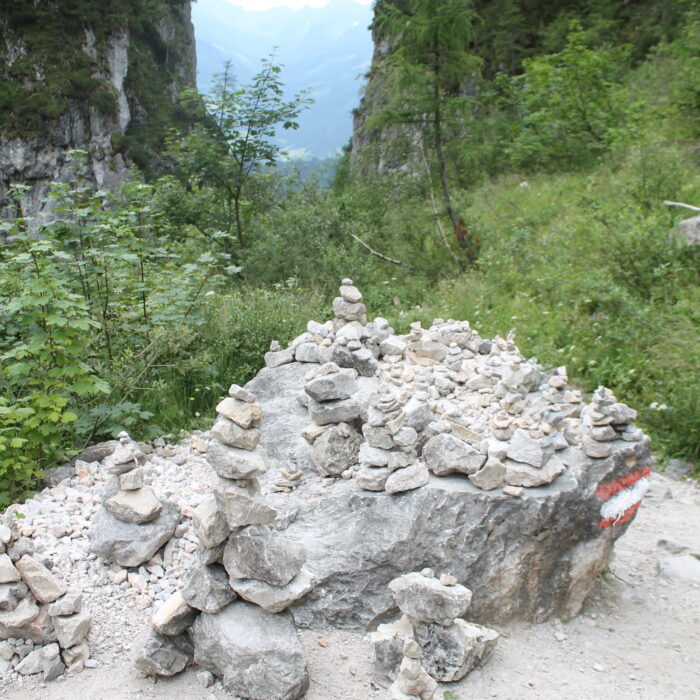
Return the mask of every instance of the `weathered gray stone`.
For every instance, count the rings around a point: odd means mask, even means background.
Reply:
[[[386,450],[390,450],[395,447],[392,435],[386,427],[375,427],[366,422],[363,426],[363,435],[368,444],[372,447]]]
[[[544,467],[538,469],[521,462],[516,462],[507,459],[504,463],[505,471],[505,482],[511,486],[534,487],[545,485],[550,483],[566,470],[565,464],[560,460],[553,458],[548,461]]]
[[[404,641],[408,638],[413,636],[413,625],[408,617],[404,615],[398,620],[392,623],[386,623],[378,626],[377,630],[369,635],[374,648],[376,666],[385,674],[390,677],[394,677],[397,673],[403,657]]]
[[[181,591],[176,591],[163,602],[155,612],[152,618],[152,625],[154,630],[159,634],[167,636],[179,635],[193,623],[198,611],[190,606],[184,599]]]
[[[350,422],[359,417],[361,413],[361,408],[359,402],[354,398],[344,399],[320,402],[310,399],[309,404],[309,413],[313,421],[318,425],[324,425],[332,423],[345,423]]]
[[[220,511],[214,494],[210,494],[193,510],[192,519],[195,531],[201,542],[205,547],[213,548],[225,541],[230,532],[230,528]]]
[[[204,612],[213,613],[217,612],[236,599],[236,594],[229,585],[229,578],[223,566],[217,564],[207,565],[195,565],[190,567],[186,573],[182,590],[182,595],[185,602],[192,607]]]
[[[362,467],[357,473],[356,480],[358,487],[363,490],[377,492],[384,491],[385,486],[388,479],[391,474],[391,470],[385,467]]]
[[[462,616],[470,605],[472,594],[470,590],[461,585],[447,586],[442,585],[437,579],[425,576],[419,573],[413,572],[399,577],[390,582],[388,586],[400,610],[414,621],[427,622],[432,622],[447,626],[453,623],[454,619]]]
[[[339,371],[318,376],[306,383],[303,390],[313,399],[320,402],[345,399],[350,397],[358,390],[357,373],[354,369],[341,369]]]
[[[396,336],[391,336],[383,340],[379,345],[379,349],[382,355],[403,355],[407,348],[407,344],[402,340]]]
[[[658,571],[661,576],[668,579],[700,582],[700,560],[691,554],[682,554],[677,556],[667,557],[659,560],[657,564]]]
[[[180,509],[174,504],[168,501],[163,504],[161,515],[150,522],[140,525],[117,520],[105,507],[98,507],[89,532],[91,550],[105,560],[113,562],[123,567],[135,567],[150,559],[160,547],[172,537],[180,519]]]
[[[232,384],[229,389],[229,394],[231,397],[247,403],[251,403],[255,402],[255,396],[250,392],[236,384]]]
[[[0,555],[0,584],[16,582],[21,579],[20,573],[12,562],[10,558],[5,552]]]
[[[251,526],[243,529],[231,535],[224,553],[224,566],[232,579],[247,578],[257,579],[273,585],[285,586],[300,572],[307,556],[305,546],[299,543],[280,536],[265,526]]]
[[[48,603],[54,601],[66,591],[66,585],[62,582],[48,569],[42,564],[29,555],[25,555],[17,562],[16,566],[22,578],[33,594],[36,599],[41,603]]]
[[[388,465],[389,459],[391,452],[390,450],[381,449],[370,446],[368,443],[363,443],[359,449],[358,458],[361,464],[364,466],[383,467]]]
[[[700,215],[680,221],[678,227],[680,234],[687,244],[689,246],[694,246],[700,244]]]
[[[231,447],[238,447],[247,450],[254,450],[258,444],[260,439],[260,431],[254,428],[248,429],[243,429],[237,424],[220,415],[212,427],[212,435],[222,443]]]
[[[474,474],[480,469],[486,460],[486,455],[481,454],[470,445],[453,435],[443,433],[432,437],[426,442],[423,449],[422,458],[431,472],[439,476],[452,473]]]
[[[19,638],[30,640],[36,644],[41,644],[56,641],[56,636],[52,618],[48,615],[46,607],[37,608],[34,599],[30,596],[20,602],[14,611],[17,615],[21,612],[24,619],[32,617],[19,626],[7,626],[0,619],[0,639]],[[10,622],[18,620],[11,618],[5,618]]]
[[[221,443],[218,439],[213,439],[208,442],[207,460],[219,476],[230,479],[247,479],[262,475],[268,470],[269,466],[266,453],[259,444],[252,450],[231,447]]]
[[[66,672],[66,668],[62,661],[60,655],[49,659],[45,658],[42,661],[42,677],[44,682],[49,682],[54,680]]]
[[[585,434],[582,440],[582,446],[586,455],[586,456],[597,459],[603,459],[609,457],[612,452],[612,445],[608,442],[600,442]]]
[[[64,648],[68,648],[74,646],[87,636],[91,622],[91,617],[87,611],[82,611],[76,614],[65,616],[57,616],[53,618],[56,634],[60,645]]]
[[[353,351],[348,347],[336,343],[333,345],[330,357],[332,362],[336,363],[340,367],[354,369],[360,376],[369,377],[373,376],[378,364],[371,351],[362,347]]]
[[[29,653],[16,667],[16,671],[23,675],[31,675],[40,673],[42,671],[43,663],[43,659],[40,647]]]
[[[254,427],[258,427],[261,423],[262,417],[261,407],[258,403],[241,401],[232,397],[225,397],[216,407],[217,412],[246,430]]]
[[[114,496],[106,500],[104,505],[111,513],[117,519],[127,523],[144,524],[152,521],[159,516],[163,508],[162,504],[151,487],[147,486],[136,490],[120,491]]]
[[[479,488],[487,491],[502,487],[505,483],[506,469],[501,461],[496,459],[489,459],[479,471],[469,476],[469,479]]]
[[[366,307],[362,302],[352,303],[346,301],[341,297],[336,297],[333,302],[332,305],[333,312],[336,317],[349,321],[355,321],[362,320],[366,313]]]
[[[89,647],[86,640],[82,640],[80,643],[67,649],[62,649],[61,656],[66,667],[66,674],[73,675],[82,672],[89,657]]]
[[[47,613],[52,616],[63,615],[70,615],[81,611],[82,605],[82,594],[76,590],[69,590],[61,597],[47,606]]]
[[[436,624],[417,623],[415,627],[415,636],[423,652],[422,663],[427,672],[435,679],[441,682],[451,682],[459,680],[476,667],[487,662],[493,651],[499,636],[497,632],[485,627],[457,619],[454,624],[447,627]]]
[[[243,481],[236,481],[220,479],[214,490],[214,494],[221,514],[231,530],[248,525],[268,525],[274,523],[278,512],[265,502],[260,493],[259,487],[254,479]]]
[[[135,653],[133,659],[134,666],[142,673],[147,676],[171,677],[181,672],[187,665],[192,657],[183,637],[163,637],[151,630],[147,630],[135,643]]]
[[[144,485],[144,470],[140,467],[120,475],[119,478],[119,489],[126,491],[131,491],[141,489]]]
[[[303,570],[287,584],[283,586],[272,585],[256,579],[230,579],[230,586],[241,598],[257,605],[271,613],[278,613],[302,598],[313,589],[315,583],[312,576],[307,570]]]
[[[309,679],[305,661],[292,618],[287,612],[272,614],[243,601],[235,601],[217,614],[201,614],[192,627],[196,663],[220,677],[227,690],[242,698],[273,700],[296,700],[303,697],[309,685]]]
[[[541,441],[531,437],[526,430],[519,428],[514,433],[510,441],[507,453],[507,457],[515,461],[528,464],[539,469],[544,463],[545,456]]]
[[[275,368],[294,361],[294,348],[288,348],[277,351],[270,351],[264,354],[264,360],[267,368]]]
[[[311,461],[318,472],[325,476],[338,476],[346,469],[357,463],[361,440],[359,433],[347,423],[340,423],[323,432],[313,443],[308,452]]]
[[[418,488],[428,483],[430,476],[428,469],[424,463],[417,462],[410,466],[396,470],[389,476],[386,482],[385,487],[386,492],[392,494],[403,492]]]

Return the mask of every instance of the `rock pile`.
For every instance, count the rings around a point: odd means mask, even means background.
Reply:
[[[7,641],[0,642],[0,671],[12,668],[22,675],[42,674],[43,681],[51,681],[65,674],[73,674],[81,672],[89,656],[89,648],[86,639],[91,623],[90,615],[82,609],[82,597],[79,591],[68,589],[64,582],[51,572],[52,561],[47,559],[44,563],[34,556],[32,539],[20,537],[12,515],[6,515],[0,519],[0,639]]]
[[[425,684],[412,685],[420,676],[419,665],[431,679],[443,682],[458,681],[478,665],[485,663],[491,655],[499,635],[491,629],[461,619],[471,603],[472,594],[470,590],[459,584],[453,576],[443,574],[438,580],[430,568],[419,573],[409,573],[391,581],[389,586],[396,604],[403,615],[397,622],[381,625],[371,636],[374,645],[377,664],[384,673],[392,675],[398,671],[399,676],[388,696],[394,700],[403,700],[405,696],[433,697],[430,695],[424,696],[416,690]],[[411,662],[406,662],[407,648],[412,651]]]
[[[113,476],[105,486],[102,506],[95,515],[90,531],[91,550],[103,559],[123,567],[136,567],[149,560],[173,535],[180,519],[180,511],[173,503],[161,501],[150,486],[144,485],[145,471],[142,465],[146,460],[140,448],[124,431],[119,436],[119,443],[111,454],[104,459],[105,470]]]
[[[269,698],[273,700],[294,700],[302,696],[308,687],[308,674],[292,617],[284,610],[313,589],[313,579],[305,568],[306,550],[304,546],[277,534],[273,528],[278,513],[262,497],[258,478],[268,470],[268,456],[259,444],[262,412],[253,395],[234,384],[229,394],[217,407],[218,417],[213,427],[206,457],[216,474],[213,493],[193,511],[193,523],[200,542],[197,562],[186,574],[183,588],[166,600],[153,616],[152,628],[135,657],[136,667],[147,675],[169,676],[179,672],[193,660],[208,672],[221,678],[225,686],[243,698]]]

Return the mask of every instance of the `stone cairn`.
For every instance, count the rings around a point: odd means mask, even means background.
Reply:
[[[144,485],[146,476],[145,456],[137,443],[132,440],[126,432],[120,432],[119,441],[112,454],[106,457],[103,463],[106,470],[113,477],[105,484],[102,505],[97,511],[90,530],[91,550],[103,559],[123,567],[136,567],[151,559],[158,550],[173,536],[180,519],[180,509],[169,501],[161,501],[151,486]]]
[[[384,318],[368,322],[361,294],[349,279],[344,279],[333,305],[334,318],[326,323],[308,322],[307,331],[282,350],[276,341],[264,358],[269,368],[296,361],[321,365],[309,371],[299,401],[307,407],[313,423],[301,433],[309,445],[309,459],[320,475],[356,479],[360,489],[398,493],[424,486],[432,475],[464,474],[480,490],[502,489],[508,496],[519,497],[524,489],[550,484],[570,466],[588,458],[603,459],[610,455],[612,441],[639,442],[645,435],[632,424],[637,412],[617,401],[609,390],[599,387],[588,406],[579,391],[569,388],[565,367],[547,373],[537,364],[522,357],[511,337],[483,340],[466,322],[436,319],[428,330],[413,322],[407,335],[397,337]],[[381,383],[378,390],[363,392],[362,377],[377,377]]]
[[[173,676],[193,660],[204,669],[197,676],[204,686],[211,685],[214,675],[221,678],[227,688],[241,697],[292,700],[303,696],[308,686],[308,674],[293,620],[285,608],[312,590],[314,582],[305,567],[306,551],[304,546],[280,536],[273,529],[277,513],[264,499],[258,479],[269,467],[266,453],[260,445],[261,407],[250,392],[234,384],[227,397],[217,405],[218,415],[207,450],[207,458],[216,475],[212,495],[193,510],[193,523],[200,542],[197,562],[186,574],[183,588],[165,601],[152,617],[152,629],[143,641],[135,659],[136,667],[146,675]],[[250,666],[260,667],[259,672],[251,673]]]
[[[41,674],[44,681],[50,681],[64,675],[72,675],[82,671],[89,656],[89,648],[86,640],[92,619],[88,612],[82,609],[82,598],[79,591],[67,590],[66,586],[50,569],[52,564],[50,560],[43,563],[33,556],[32,539],[20,537],[12,513],[0,518],[0,639],[7,640],[0,643],[0,671],[11,668],[24,675]]]
[[[459,680],[475,667],[486,662],[494,649],[498,636],[497,632],[461,619],[471,603],[471,591],[458,583],[452,575],[444,574],[437,580],[432,569],[426,569],[419,573],[410,573],[399,577],[390,582],[389,587],[402,616],[398,621],[380,626],[370,637],[374,645],[377,665],[386,675],[393,676],[398,672],[398,677],[390,688],[388,697],[392,700],[402,700],[413,697],[431,700],[437,686],[436,681],[451,682]]]

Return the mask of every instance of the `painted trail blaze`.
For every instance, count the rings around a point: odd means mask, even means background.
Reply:
[[[639,508],[644,494],[649,486],[651,470],[647,465],[623,476],[599,486],[596,492],[596,496],[604,501],[600,509],[601,517],[599,524],[600,529],[622,524],[632,519]]]

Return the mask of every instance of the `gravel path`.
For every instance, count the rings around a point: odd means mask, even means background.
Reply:
[[[692,577],[694,566],[688,555],[700,556],[700,489],[695,482],[678,482],[654,473],[651,488],[632,527],[617,543],[615,558],[608,572],[600,579],[581,616],[571,621],[553,620],[540,625],[516,624],[497,630],[503,634],[489,663],[458,683],[440,685],[437,700],[465,700],[476,697],[618,700],[622,698],[700,698],[700,579]],[[92,666],[78,675],[42,684],[37,676],[22,676],[11,670],[0,672],[0,695],[6,699],[53,698],[231,698],[218,684],[206,689],[197,684],[192,669],[168,681],[139,678],[129,662],[133,640],[148,624],[154,607],[177,588],[194,549],[196,540],[187,517],[161,556],[134,572],[105,566],[88,552],[87,533],[105,478],[96,464],[81,470],[81,476],[44,491],[20,507],[22,534],[32,538],[37,557],[53,559],[56,575],[83,591],[84,607],[93,615],[89,640]],[[334,629],[301,632],[312,680],[307,700],[367,700],[385,698],[388,682],[373,673],[371,645],[360,635]],[[188,440],[177,446],[159,446],[151,457],[150,480],[157,493],[170,497],[188,516],[209,489],[210,468]],[[659,561],[667,574],[658,574]]]

